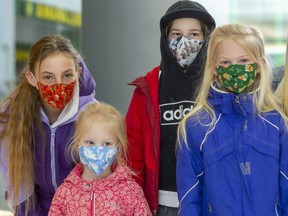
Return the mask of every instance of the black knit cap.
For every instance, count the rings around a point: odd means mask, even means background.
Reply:
[[[171,6],[167,10],[165,15],[161,18],[160,23],[160,29],[164,29],[170,21],[180,18],[184,18],[188,17],[193,18],[200,20],[206,24],[210,30],[215,28],[216,24],[214,19],[202,5],[197,2],[193,1],[186,0],[182,0],[175,3]]]

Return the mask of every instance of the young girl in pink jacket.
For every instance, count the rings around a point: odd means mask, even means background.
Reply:
[[[71,154],[74,155],[74,159],[77,160],[76,155],[78,155],[81,162],[75,166],[75,167],[57,190],[53,198],[49,213],[49,216],[59,215],[89,216],[115,216],[119,215],[134,216],[148,216],[152,215],[149,208],[141,187],[133,180],[130,169],[125,165],[125,161],[127,146],[127,141],[124,122],[122,115],[113,107],[104,103],[97,103],[86,106],[88,107],[80,116],[76,123],[76,129],[73,141],[71,147]]]

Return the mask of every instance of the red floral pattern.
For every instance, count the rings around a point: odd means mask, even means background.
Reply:
[[[59,216],[63,215],[76,216],[116,216],[120,215],[131,216],[152,216],[147,202],[141,187],[133,180],[131,176],[123,166],[119,166],[112,174],[103,179],[91,181],[86,181],[81,178],[81,175],[83,171],[83,164],[78,164],[71,172],[65,180],[63,184],[59,187],[54,196],[49,212],[49,216]]]
[[[41,96],[46,103],[47,103],[55,109],[61,110],[62,109],[66,106],[66,104],[70,102],[70,101],[73,96],[74,91],[76,83],[76,81],[75,81],[68,84],[64,84],[60,83],[61,84],[47,85],[43,85],[43,84],[39,82],[38,84]]]

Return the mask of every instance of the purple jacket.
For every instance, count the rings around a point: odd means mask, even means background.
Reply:
[[[75,166],[69,157],[69,153],[67,150],[67,146],[73,135],[75,130],[75,123],[80,113],[85,107],[87,104],[96,102],[95,95],[95,90],[96,84],[84,62],[81,62],[82,68],[82,72],[80,76],[80,89],[79,94],[80,94],[78,111],[76,115],[54,128],[51,127],[46,116],[42,113],[43,128],[45,133],[44,141],[38,128],[35,129],[35,139],[36,143],[35,148],[35,188],[36,200],[35,207],[28,215],[40,216],[48,215],[49,208],[54,194],[56,190],[64,180],[73,168]],[[16,215],[25,215],[25,201],[21,205],[21,211]],[[46,150],[42,149],[46,147]]]

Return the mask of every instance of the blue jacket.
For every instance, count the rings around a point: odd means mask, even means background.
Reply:
[[[181,138],[182,149],[177,148],[177,187],[179,202],[179,216],[199,215],[236,216],[263,216],[288,215],[288,138],[284,121],[280,115],[275,111],[259,114],[253,105],[253,93],[236,95],[211,89],[209,97],[209,102],[214,108],[216,115],[216,122],[211,126],[206,125],[212,120],[203,110],[197,115],[202,120],[199,124],[197,116],[193,116],[188,119],[186,127],[189,150]]]

